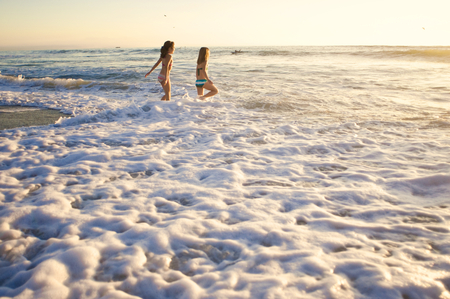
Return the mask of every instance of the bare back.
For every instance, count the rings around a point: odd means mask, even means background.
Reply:
[[[208,79],[207,72],[207,61],[206,61],[202,63],[198,65],[197,64],[196,79],[199,80],[204,79]]]

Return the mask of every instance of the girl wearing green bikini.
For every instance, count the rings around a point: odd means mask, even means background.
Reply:
[[[199,98],[201,100],[211,97],[215,95],[219,92],[213,83],[209,78],[207,73],[208,61],[210,54],[209,48],[202,47],[199,52],[197,63],[196,76],[196,86]],[[204,89],[210,90],[205,96],[204,94]]]
[[[171,91],[170,72],[172,68],[173,60],[172,56],[175,50],[175,46],[173,41],[166,41],[161,49],[161,55],[159,59],[149,72],[145,76],[145,78],[155,69],[162,63],[161,73],[158,75],[158,79],[165,93],[165,94],[161,99],[161,101],[170,101],[171,95]]]

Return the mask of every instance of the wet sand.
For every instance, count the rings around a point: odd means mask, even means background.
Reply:
[[[70,116],[57,110],[47,109],[33,107],[11,106],[0,106],[0,130],[17,128],[22,127],[39,126],[53,124],[61,117],[65,117]]]

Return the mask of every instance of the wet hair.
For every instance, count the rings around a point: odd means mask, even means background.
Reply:
[[[208,48],[206,47],[202,47],[199,52],[198,61],[197,59],[197,64],[200,64],[208,60],[209,58],[210,52]]]
[[[174,43],[173,41],[166,41],[162,47],[161,48],[161,56],[159,57],[164,58],[167,54],[170,48],[173,48],[175,44]]]

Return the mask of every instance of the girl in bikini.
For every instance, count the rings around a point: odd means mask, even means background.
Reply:
[[[207,73],[208,61],[210,54],[209,48],[202,47],[199,52],[197,63],[196,76],[196,86],[199,98],[199,99],[203,100],[207,98],[211,97],[215,95],[219,92],[213,83],[209,78]],[[204,94],[204,89],[210,90],[205,96]]]
[[[155,69],[162,63],[161,73],[158,75],[158,79],[165,93],[165,94],[161,99],[161,101],[170,101],[171,95],[171,91],[170,72],[172,68],[173,60],[172,55],[175,50],[175,46],[173,41],[166,41],[161,49],[161,55],[159,59],[149,72],[145,76],[145,78]]]

